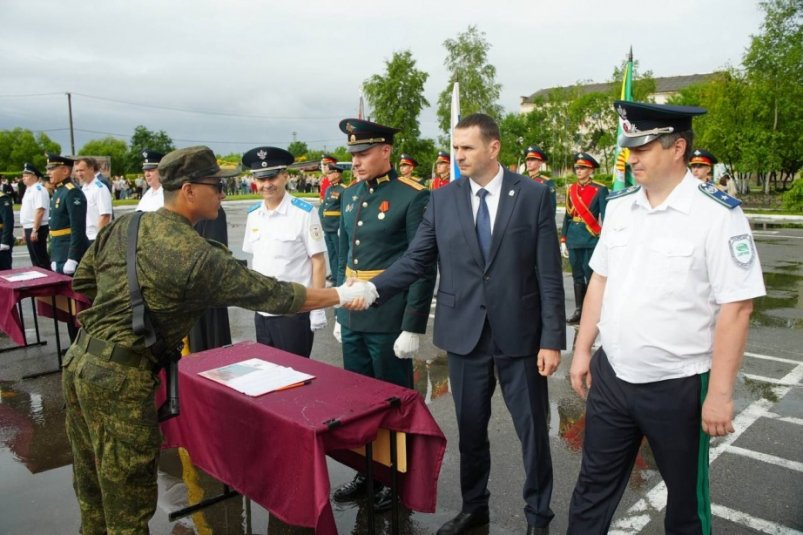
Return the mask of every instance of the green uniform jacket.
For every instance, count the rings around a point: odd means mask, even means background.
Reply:
[[[86,234],[86,216],[87,206],[86,197],[80,189],[68,179],[56,186],[55,191],[51,197],[49,223],[51,242],[50,259],[54,262],[64,262],[69,259],[80,262],[89,244]],[[59,235],[59,231],[70,229],[66,235]]]
[[[13,248],[14,242],[14,237],[13,233],[14,227],[13,201],[12,197],[4,193],[0,192],[0,244],[8,245],[9,247]]]
[[[575,221],[580,216],[573,216],[574,210],[567,190],[566,210],[561,233],[561,240],[566,242],[568,249],[585,248],[595,248],[600,236],[595,236],[587,227],[584,221]],[[591,182],[584,187],[593,190],[580,196],[586,201],[589,210],[599,222],[603,221],[607,197],[609,192],[606,186],[595,182]],[[589,203],[587,198],[593,193],[593,197]],[[576,187],[578,183],[573,183],[570,188]]]
[[[431,193],[419,183],[398,178],[394,169],[387,175],[373,180],[354,183],[342,193],[337,278],[338,286],[346,280],[345,271],[346,267],[359,271],[384,270],[403,254],[416,234]],[[425,333],[428,320],[435,281],[436,268],[433,264],[431,272],[410,286],[408,290],[396,296],[380,307],[375,307],[365,311],[354,312],[341,308],[337,311],[338,323],[354,331],[377,333],[396,333],[402,331]]]
[[[294,313],[300,309],[306,297],[306,290],[302,285],[277,281],[244,267],[223,244],[203,239],[185,217],[162,207],[157,212],[145,213],[140,222],[136,261],[137,273],[143,296],[156,330],[161,335],[168,347],[175,347],[208,308],[234,306],[277,314]],[[78,315],[83,327],[90,335],[148,355],[143,338],[132,331],[132,307],[129,293],[126,267],[127,233],[131,213],[121,217],[102,229],[80,264],[73,280],[73,289],[93,299],[93,306]]]
[[[325,196],[319,210],[319,214],[324,232],[329,233],[337,233],[339,226],[341,208],[341,201],[342,195],[346,188],[340,183],[335,185],[331,185],[327,188]],[[325,214],[330,212],[330,216]],[[332,266],[333,270],[337,266]],[[336,216],[333,212],[337,212]]]
[[[552,201],[553,209],[553,217],[556,217],[557,201],[556,185],[552,180],[545,177],[539,176],[534,177],[529,177],[536,182],[544,185],[548,187],[550,192],[550,197]]]

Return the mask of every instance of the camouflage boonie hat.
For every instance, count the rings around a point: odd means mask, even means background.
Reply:
[[[167,190],[178,190],[183,183],[196,181],[206,178],[220,178],[232,176],[235,172],[221,169],[212,150],[205,146],[195,146],[172,151],[163,157],[158,166],[162,186]]]

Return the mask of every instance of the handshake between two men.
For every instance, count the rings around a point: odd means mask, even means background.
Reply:
[[[343,285],[335,288],[340,299],[339,306],[354,311],[361,311],[366,310],[375,302],[379,295],[373,283],[350,277]],[[411,359],[418,353],[420,342],[418,334],[406,331],[402,331],[394,343],[393,348],[396,357],[402,359]],[[342,342],[341,335],[341,326],[336,320],[333,335],[338,342]]]

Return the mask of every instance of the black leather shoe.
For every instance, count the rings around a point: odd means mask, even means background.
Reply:
[[[375,491],[374,501],[373,505],[375,512],[382,512],[390,510],[393,504],[391,488],[383,485],[379,489]]]
[[[568,318],[567,319],[567,323],[570,324],[576,324],[580,322],[581,316],[581,309],[579,308],[574,311],[573,315]]]
[[[527,535],[549,535],[549,527],[539,527],[528,525],[527,531]]]
[[[334,501],[343,502],[353,501],[366,495],[367,491],[367,479],[365,475],[357,473],[352,481],[343,485],[334,491],[333,496]]]
[[[489,523],[489,515],[487,511],[485,512],[471,513],[461,512],[451,520],[447,522],[438,530],[437,535],[456,535],[465,533],[472,528],[485,525]]]

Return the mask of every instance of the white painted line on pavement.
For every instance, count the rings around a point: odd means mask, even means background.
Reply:
[[[742,512],[734,510],[718,504],[712,504],[712,514],[731,522],[745,526],[760,532],[772,535],[803,535],[803,532],[790,528],[768,520],[757,518]]]
[[[661,480],[643,498],[638,501],[621,517],[613,522],[609,535],[628,535],[638,533],[651,521],[651,515],[645,513],[659,513],[665,508],[667,492],[665,483]],[[766,415],[774,403],[762,397],[752,403],[734,418],[733,424],[735,432],[725,437],[718,439],[718,444],[710,449],[709,456],[709,465],[732,445],[757,419]],[[803,378],[803,363],[799,363],[796,367],[779,381],[784,384],[798,384]],[[775,388],[777,399],[782,399],[792,387],[786,386]]]
[[[789,359],[768,355],[760,354],[749,352],[745,352],[744,355],[749,357],[786,363],[796,365],[801,364],[800,360]]]
[[[731,446],[728,450],[728,453],[734,454],[750,458],[789,469],[795,470],[803,473],[803,463],[786,459],[772,455],[735,446]]]
[[[803,426],[803,419],[800,418],[783,416],[779,414],[772,412],[768,412],[765,416],[769,418],[773,419],[787,423]]]
[[[792,382],[786,381],[783,379],[778,379],[770,377],[753,374],[742,373],[742,376],[749,379],[766,383],[776,386],[790,387],[801,386],[800,381]]]

